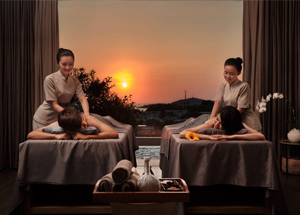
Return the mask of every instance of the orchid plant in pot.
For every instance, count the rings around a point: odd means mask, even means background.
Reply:
[[[287,120],[287,124],[288,123],[294,128],[288,132],[287,136],[290,142],[299,142],[300,140],[300,129],[299,131],[300,126],[298,125],[297,127],[296,122],[295,111],[290,102],[286,99],[285,100],[290,107],[292,112],[292,115],[293,119],[291,120]],[[277,93],[277,92],[272,95],[273,94],[269,94],[266,98],[262,97],[261,101],[258,101],[256,108],[260,113],[266,112],[267,108],[267,102],[268,102],[272,99],[284,99],[284,97],[282,93]]]

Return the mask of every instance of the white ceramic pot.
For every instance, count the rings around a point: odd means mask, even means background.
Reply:
[[[295,143],[299,142],[300,140],[300,130],[299,130],[295,128],[290,131],[289,132],[287,135],[289,141]]]

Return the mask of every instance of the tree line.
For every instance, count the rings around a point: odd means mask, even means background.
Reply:
[[[111,90],[115,85],[112,84],[112,77],[109,76],[100,81],[95,75],[96,71],[92,70],[88,72],[83,68],[73,68],[72,74],[78,78],[82,85],[82,88],[86,96],[89,103],[90,113],[95,113],[99,115],[104,116],[108,115],[112,117],[118,121],[125,123],[130,124],[135,127],[136,121],[133,114],[140,111],[134,108],[134,103],[131,99],[132,95],[121,97]],[[72,106],[82,111],[81,105],[78,99],[74,96],[71,102]]]

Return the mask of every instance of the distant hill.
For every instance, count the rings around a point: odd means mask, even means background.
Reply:
[[[185,106],[196,105],[200,105],[204,102],[202,101],[204,100],[196,98],[192,97],[193,98],[184,99],[176,101],[171,103],[171,105]]]
[[[207,111],[211,111],[212,108],[214,104],[214,101],[210,100],[204,100],[192,97],[193,98],[184,99],[180,100],[170,103],[163,103],[151,104],[143,106],[145,108],[147,108],[147,111],[156,111],[175,110],[179,110],[198,111],[202,111],[200,112]]]

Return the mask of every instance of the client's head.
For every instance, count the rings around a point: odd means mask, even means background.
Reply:
[[[58,117],[58,122],[59,126],[63,128],[66,132],[71,133],[72,133],[76,132],[80,130],[82,126],[82,120],[81,113],[76,109],[70,107],[66,107],[63,111],[59,112]]]
[[[242,129],[244,127],[242,123],[242,120],[240,112],[235,108],[231,106],[225,106],[219,110],[219,114],[218,114],[217,118],[219,118],[221,122],[220,123],[223,129],[227,135],[231,135],[236,133]]]

